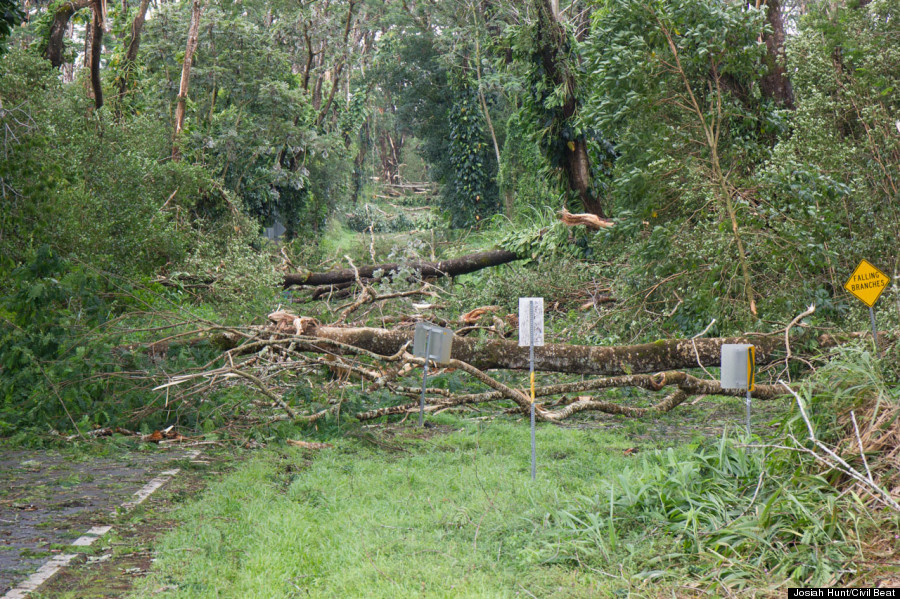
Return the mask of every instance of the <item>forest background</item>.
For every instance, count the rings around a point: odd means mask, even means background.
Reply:
[[[865,331],[866,314],[841,285],[863,256],[890,274],[900,271],[898,182],[900,159],[900,52],[897,1],[788,3],[672,1],[566,2],[320,0],[293,2],[26,2],[3,1],[0,115],[2,129],[0,263],[3,274],[0,432],[32,427],[108,426],[147,401],[147,387],[122,375],[97,377],[97,370],[136,371],[140,356],[108,361],[124,341],[114,322],[172,308],[230,323],[257,321],[286,298],[279,289],[284,271],[324,270],[343,261],[354,231],[372,238],[358,245],[357,261],[375,261],[375,234],[409,233],[381,240],[383,257],[443,258],[463,248],[512,250],[528,261],[497,275],[477,273],[458,309],[512,301],[520,289],[562,294],[578,289],[592,297],[597,319],[567,329],[569,343],[608,344],[772,329],[815,304],[807,325]],[[598,232],[559,224],[555,213],[564,208],[597,215],[615,224]],[[895,327],[900,311],[896,285],[881,299],[883,328]],[[405,211],[384,194],[406,182],[425,186],[394,201],[418,205]],[[601,286],[616,303],[603,313],[595,307]],[[278,223],[285,235],[275,244],[261,234]],[[120,401],[114,406],[103,398],[121,387]]]

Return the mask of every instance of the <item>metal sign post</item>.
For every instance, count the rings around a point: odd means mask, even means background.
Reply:
[[[543,298],[519,298],[519,346],[529,345],[530,389],[531,461],[531,479],[536,480],[536,450],[535,427],[535,383],[534,360],[534,347],[544,345],[543,336],[544,323],[543,318]]]
[[[446,364],[450,360],[453,336],[453,330],[428,323],[420,322],[416,325],[414,337],[413,354],[418,357],[424,358],[424,366],[418,423],[420,427],[424,427],[424,410],[427,378],[428,374],[429,360],[433,361],[439,364]]]
[[[843,287],[869,307],[871,325],[876,356],[880,355],[877,338],[877,331],[874,310],[874,305],[890,282],[890,277],[863,258],[858,265]]]
[[[424,427],[424,410],[425,402],[426,386],[428,371],[428,364],[430,352],[431,340],[431,336],[430,334],[426,336],[425,360],[423,371],[422,391],[420,401],[420,410],[418,418],[418,427]]]
[[[879,347],[878,346],[877,334],[876,319],[875,321],[874,306],[869,307],[871,326],[873,335],[873,339],[876,356],[880,355]]]
[[[530,386],[531,394],[530,415],[531,437],[531,477],[533,481],[536,479],[536,451],[535,428],[535,385],[534,362],[534,303],[529,301],[529,323],[530,333],[529,337],[530,359]]]
[[[751,391],[748,389],[746,393],[746,432],[749,438],[751,434],[751,406],[752,400],[751,395]]]

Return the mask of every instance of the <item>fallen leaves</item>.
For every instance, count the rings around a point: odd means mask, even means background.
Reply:
[[[502,306],[494,305],[491,306],[485,306],[474,309],[460,316],[459,320],[461,324],[472,325],[477,323],[483,315],[500,311]]]
[[[141,441],[158,443],[164,440],[177,441],[182,441],[188,438],[175,431],[173,425],[161,431],[157,430],[147,435],[141,437]]]

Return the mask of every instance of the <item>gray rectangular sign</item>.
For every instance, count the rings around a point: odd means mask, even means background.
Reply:
[[[431,323],[420,322],[416,324],[413,348],[413,354],[418,357],[422,358],[426,358],[426,346],[428,353],[428,359],[440,364],[445,364],[450,361],[452,347],[453,333],[451,329],[438,326]]]
[[[752,390],[754,381],[755,368],[754,359],[754,346],[745,344],[722,344],[721,349],[721,387],[725,389]]]

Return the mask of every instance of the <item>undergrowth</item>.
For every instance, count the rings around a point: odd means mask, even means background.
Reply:
[[[578,496],[548,519],[561,535],[544,551],[555,560],[604,568],[616,563],[627,565],[637,579],[672,583],[687,579],[703,586],[773,590],[788,583],[815,586],[830,585],[856,572],[853,560],[861,555],[860,529],[870,529],[876,520],[852,500],[840,499],[834,488],[807,459],[797,459],[797,454],[741,447],[725,435],[715,444],[704,445],[682,456],[672,449],[649,454],[641,463],[607,479],[594,497]],[[651,555],[645,551],[649,544],[658,549]]]
[[[594,495],[573,497],[565,506],[544,518],[562,533],[543,550],[551,561],[602,568],[619,562],[639,579],[673,583],[686,580],[711,588],[774,590],[788,586],[825,586],[859,584],[872,568],[867,552],[875,545],[899,550],[900,515],[883,506],[876,495],[816,457],[820,450],[808,439],[808,426],[861,473],[871,466],[876,483],[896,494],[898,462],[897,421],[900,404],[896,385],[889,384],[881,364],[867,351],[853,347],[841,349],[831,362],[805,381],[801,394],[810,414],[808,424],[796,408],[771,439],[753,442],[724,434],[716,443],[707,442],[684,454],[672,449],[650,453],[642,462],[606,479]],[[860,435],[850,423],[850,410],[858,420]],[[862,445],[870,463],[865,465],[858,449]],[[646,553],[647,544],[655,546],[652,556]]]

